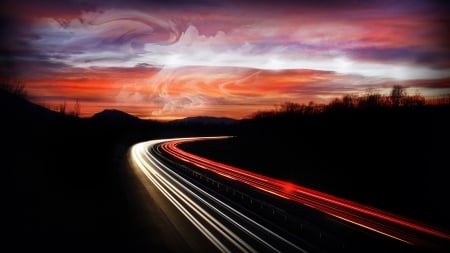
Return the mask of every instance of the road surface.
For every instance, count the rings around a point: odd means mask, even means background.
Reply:
[[[443,244],[448,245],[449,235],[436,229],[384,211],[300,186],[234,167],[209,160],[186,152],[177,147],[180,143],[221,137],[204,137],[202,138],[191,138],[156,140],[140,143],[133,146],[131,152],[131,159],[136,167],[142,171],[149,182],[153,184],[172,204],[189,221],[221,252],[328,252],[327,248],[320,247],[320,241],[314,240],[310,242],[305,238],[293,236],[290,232],[275,229],[274,221],[264,215],[260,216],[248,210],[242,203],[226,196],[231,188],[235,195],[235,182],[254,188],[266,194],[319,211],[342,222],[401,242],[410,245],[417,245],[424,248],[435,249],[441,249]],[[199,182],[188,177],[181,170],[187,170],[191,171],[190,166],[198,168],[191,173],[196,175],[200,173],[204,181],[216,183],[218,188],[225,187],[224,197]],[[332,250],[346,252],[345,246],[338,242]],[[215,181],[214,176],[202,175],[202,170],[210,172],[222,178]],[[258,200],[250,193],[248,197],[250,202]],[[289,219],[286,213],[284,220]],[[271,196],[262,198],[267,200]],[[245,194],[241,193],[243,200]]]

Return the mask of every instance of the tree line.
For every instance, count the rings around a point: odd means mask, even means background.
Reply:
[[[450,105],[450,94],[432,97],[426,97],[418,93],[412,95],[408,94],[405,88],[396,84],[388,95],[384,95],[370,90],[363,95],[351,94],[344,95],[342,98],[336,98],[327,104],[318,104],[311,101],[307,104],[303,104],[292,102],[286,102],[280,105],[275,106],[275,109],[266,111],[259,111],[252,115],[252,118],[267,118],[279,116],[290,116],[311,115],[338,110],[353,109],[382,108],[405,108],[438,105]]]

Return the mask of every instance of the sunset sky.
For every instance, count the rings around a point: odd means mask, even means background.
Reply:
[[[66,101],[69,110],[77,98],[81,106],[81,116],[87,117],[104,109],[115,108],[143,118],[168,119],[202,115],[244,118],[259,110],[270,109],[275,105],[287,102],[307,103],[311,101],[324,103],[348,93],[361,93],[371,89],[385,92],[395,84],[404,85],[411,92],[419,92],[425,95],[438,95],[450,93],[450,66],[449,5],[444,1],[416,0],[318,0],[238,1],[212,0],[186,1],[175,0],[157,1],[132,0],[122,1],[84,1],[78,0],[56,1],[32,1],[16,0],[1,6],[0,72],[3,78],[12,78],[24,82],[31,101],[53,108]]]

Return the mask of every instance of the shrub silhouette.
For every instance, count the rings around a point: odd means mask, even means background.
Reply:
[[[286,102],[275,107],[275,109],[266,111],[259,111],[252,115],[252,118],[256,119],[273,118],[291,118],[300,116],[315,115],[325,112],[329,112],[339,110],[361,110],[370,108],[375,109],[405,107],[418,107],[430,105],[450,105],[450,94],[434,97],[426,98],[418,93],[414,95],[408,95],[404,87],[398,85],[394,85],[389,95],[383,95],[377,92],[370,90],[365,94],[360,96],[353,94],[346,95],[341,98],[336,98],[327,104],[316,104],[312,102],[306,105],[293,102]]]
[[[26,98],[27,96],[26,88],[24,83],[18,80],[14,79],[9,79],[1,81],[0,82],[0,90],[2,90],[10,93],[23,98]]]
[[[392,89],[390,98],[393,106],[397,106],[401,105],[404,99],[407,95],[406,91],[405,90],[402,86],[396,85]]]

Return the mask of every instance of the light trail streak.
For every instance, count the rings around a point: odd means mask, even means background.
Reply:
[[[132,159],[145,175],[178,210],[190,221],[222,252],[229,252],[229,250],[209,232],[206,228],[177,201],[161,184],[157,179],[158,178],[155,170],[146,162],[146,157],[142,155],[145,154],[145,146],[142,144],[138,144],[133,146],[131,151]],[[165,182],[162,184],[170,184],[169,182]]]
[[[450,235],[446,233],[397,215],[392,214],[382,210],[360,204],[324,193],[286,182],[224,164],[212,161],[186,152],[178,148],[177,145],[186,142],[204,140],[206,138],[188,138],[190,139],[175,140],[161,144],[161,149],[176,158],[190,163],[196,166],[213,172],[231,179],[236,180],[264,191],[311,207],[338,218],[376,232],[383,235],[411,244],[422,245],[427,243],[421,238],[421,234],[425,234],[435,236],[446,240],[450,240]]]
[[[255,252],[261,248],[265,251],[276,252],[281,252],[287,248],[291,251],[307,253],[305,250],[255,221],[187,180],[162,163],[149,151],[154,145],[171,140],[157,140],[136,144],[131,149],[131,159],[136,167],[140,169],[155,187],[209,240],[222,252]],[[276,245],[267,240],[267,235],[277,241]],[[243,233],[245,236],[239,235]]]

